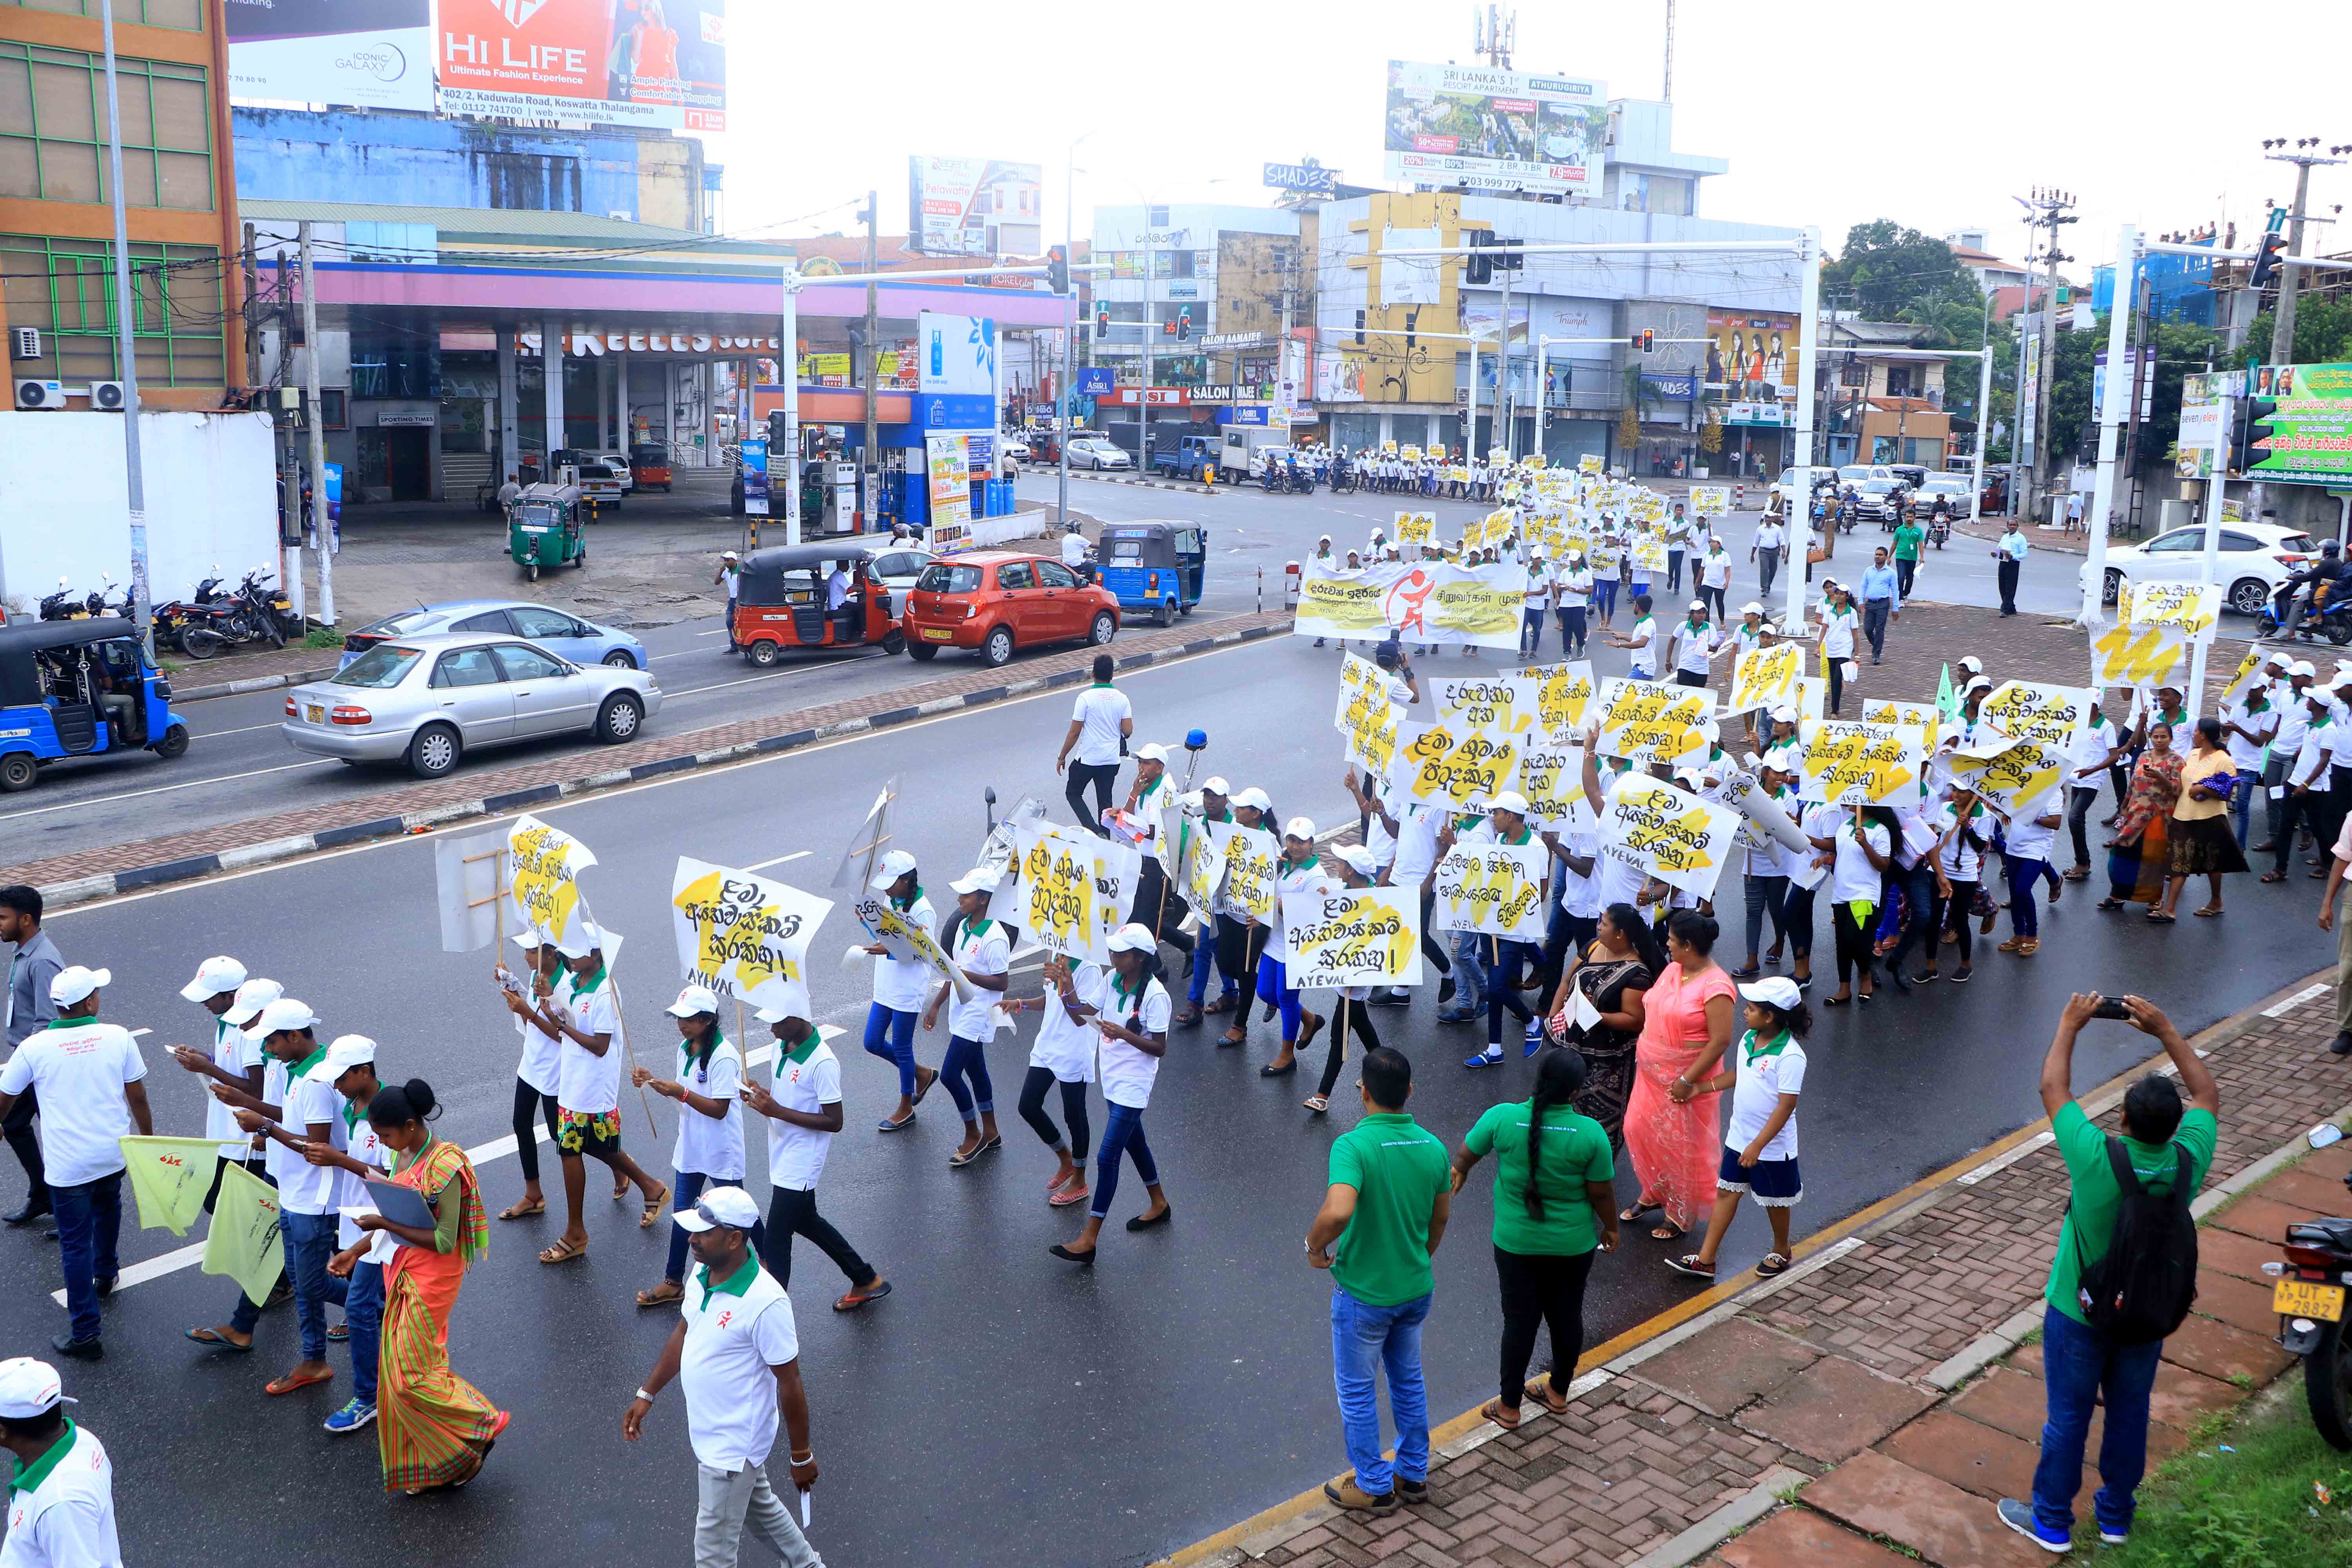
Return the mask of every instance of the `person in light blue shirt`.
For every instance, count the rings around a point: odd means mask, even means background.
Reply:
[[[2029,547],[2018,519],[2013,516],[2007,521],[2004,531],[1992,553],[1998,558],[1999,583],[2001,598],[2000,616],[2016,616],[2015,595]]]
[[[1899,619],[1901,595],[1896,571],[1891,563],[1887,548],[1882,545],[1875,550],[1874,563],[1864,571],[1858,595],[1864,604],[1865,634],[1873,651],[1872,665],[1881,664],[1886,628],[1891,619]]]

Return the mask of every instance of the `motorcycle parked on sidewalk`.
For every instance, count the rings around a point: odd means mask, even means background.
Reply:
[[[2318,1433],[2332,1447],[2352,1453],[2352,1347],[2345,1344],[2346,1288],[2352,1283],[2352,1218],[2323,1218],[2288,1225],[2283,1247],[2285,1260],[2263,1266],[2273,1280],[2273,1304],[2283,1319],[2279,1343],[2304,1360],[2306,1403]],[[2352,1189],[2352,1175],[2346,1176],[2346,1186]]]
[[[221,647],[218,637],[205,625],[207,610],[221,600],[222,569],[215,563],[212,575],[200,581],[190,599],[169,601],[152,607],[153,633],[159,644],[167,644],[195,659],[208,658]],[[195,639],[205,650],[197,653],[189,645],[191,630],[200,634]]]

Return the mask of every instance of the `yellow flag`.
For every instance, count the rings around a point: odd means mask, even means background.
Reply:
[[[238,1165],[225,1168],[201,1268],[204,1273],[227,1276],[237,1282],[249,1299],[258,1302],[267,1299],[283,1268],[279,1200],[276,1190]]]
[[[217,1157],[218,1140],[127,1135],[120,1139],[142,1228],[164,1228],[183,1237],[201,1214]]]

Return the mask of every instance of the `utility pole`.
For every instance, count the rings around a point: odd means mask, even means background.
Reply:
[[[877,191],[869,190],[865,216],[867,228],[866,267],[865,362],[864,370],[865,406],[863,460],[861,464],[861,528],[871,529],[879,518],[881,464],[878,453],[877,368],[878,327],[877,242],[878,203]],[[793,491],[798,489],[798,450],[789,455],[788,482]],[[794,355],[793,374],[797,375],[795,344],[784,344],[786,354]]]
[[[2024,500],[2027,516],[2032,517],[2042,495],[2047,492],[2057,465],[2049,443],[2050,390],[2053,380],[2056,341],[2056,299],[2059,262],[2066,259],[2058,244],[2060,227],[2079,220],[2069,214],[2075,202],[2072,194],[2037,186],[2027,205],[2032,215],[2028,226],[2046,229],[2047,283],[2040,323],[2040,361],[2035,382],[2036,420],[2033,460]]]
[[[1662,95],[1662,101],[1671,105],[1674,60],[1675,0],[1664,0],[1664,54]]]
[[[152,659],[152,609],[134,329],[138,300],[133,289],[128,250],[126,196],[123,184],[121,124],[111,0],[100,0],[110,166],[108,186],[113,223],[113,266],[118,331],[119,373],[123,384],[131,606],[133,621],[147,658]]]
[[[243,245],[241,265],[244,286],[242,306],[247,383],[257,384],[260,354],[260,311],[258,306],[258,271],[256,254],[257,241],[256,226],[249,222],[243,225]]]
[[[1495,258],[1501,283],[1498,328],[1498,377],[1496,408],[1499,429],[1490,434],[1489,450],[1493,449],[1497,435],[1507,460],[1516,460],[1510,378],[1511,357],[1509,350],[1510,271],[1500,264],[1507,258],[1499,255]]]
[[[331,627],[336,622],[331,574],[335,535],[329,516],[329,499],[324,476],[324,453],[312,230],[310,220],[301,220],[298,232],[300,259],[305,350],[305,421],[309,443],[312,528],[318,552],[320,584],[320,623]],[[559,356],[553,362],[559,374],[562,362]],[[299,571],[299,550],[295,556]]]

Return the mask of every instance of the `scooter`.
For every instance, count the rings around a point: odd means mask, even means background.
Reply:
[[[1930,517],[1927,532],[1929,541],[1939,552],[1951,535],[1951,519],[1948,511],[1939,503]]]
[[[2342,647],[2352,644],[2352,593],[2340,596],[2331,594],[2329,600],[2317,610],[2306,613],[2295,626],[2298,632],[2324,637],[2332,647]],[[2256,636],[2261,638],[2277,637],[2285,626],[2290,604],[2298,592],[2296,584],[2289,584],[2279,591],[2256,618]]]
[[[2287,1226],[2283,1248],[2285,1259],[2262,1266],[2273,1281],[2273,1305],[2283,1320],[2279,1343],[2304,1360],[2306,1404],[2322,1439],[2339,1451],[2352,1452],[2352,1347],[2345,1343],[2345,1309],[2348,1285],[2352,1287],[2352,1218],[2323,1218]]]

